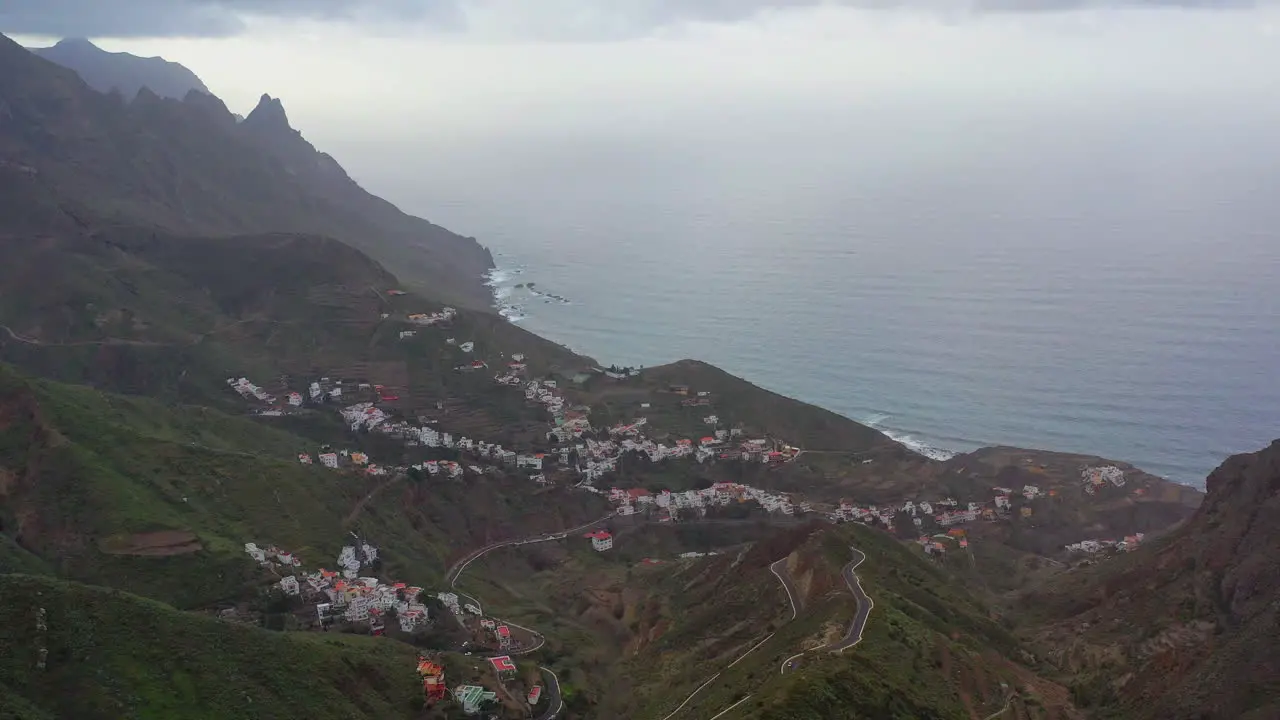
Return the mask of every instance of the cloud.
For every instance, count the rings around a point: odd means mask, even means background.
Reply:
[[[1134,8],[1226,9],[1275,4],[1278,0],[6,0],[0,8],[0,32],[24,35],[107,37],[227,37],[245,32],[253,18],[334,21],[405,28],[458,30],[473,26],[509,36],[543,39],[613,39],[642,36],[662,28],[687,22],[728,23],[746,20],[769,11],[834,6],[871,10],[904,10],[958,14],[1053,12],[1087,9]]]
[[[361,22],[410,22],[454,28],[460,19],[458,5],[452,0],[5,0],[0,6],[0,32],[16,35],[106,37],[226,37],[243,33],[254,16],[280,19]]]

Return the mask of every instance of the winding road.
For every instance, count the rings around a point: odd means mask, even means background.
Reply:
[[[805,650],[783,661],[780,670],[781,675],[794,668],[793,661],[807,653],[825,649],[837,654],[860,643],[864,628],[874,603],[861,587],[860,581],[854,571],[867,558],[863,552],[851,547],[855,557],[842,568],[841,573],[858,604],[858,610],[845,635],[840,641]],[[786,567],[787,556],[770,564],[769,569],[779,581],[787,595],[792,612],[792,622],[803,608],[803,597],[798,591]],[[670,720],[689,704],[699,693],[721,676],[722,672],[718,672],[697,688],[663,720]],[[775,633],[771,633],[727,666],[726,670],[734,666],[773,637]],[[722,717],[752,696],[748,695],[714,716],[713,720]]]
[[[469,553],[451,566],[445,574],[451,588],[462,598],[469,601],[483,613],[483,607],[477,598],[457,591],[457,584],[463,572],[471,564],[488,553],[500,548],[547,542],[566,538],[570,535],[602,524],[615,516],[617,512],[606,515],[598,519],[574,528],[523,539],[503,541],[489,544]],[[539,666],[546,676],[552,679],[547,685],[548,699],[548,710],[537,720],[552,720],[564,707],[558,677],[554,672],[547,668]],[[531,653],[541,648],[547,642],[544,635],[532,629],[513,622],[494,617],[494,621],[524,630],[536,638],[536,643],[529,647],[504,653],[508,655],[522,655]]]
[[[797,619],[799,611],[803,609],[803,598],[799,593],[786,567],[786,563],[789,555],[769,565],[769,569],[778,579],[782,585],[788,597],[792,612],[792,620]]]
[[[780,667],[780,675],[799,668],[794,662],[804,655],[815,651],[824,650],[839,654],[861,642],[866,623],[875,602],[865,593],[854,570],[867,559],[863,552],[851,547],[855,558],[842,569],[842,575],[850,591],[854,596],[858,606],[855,616],[843,638],[836,642],[805,650],[784,660]]]
[[[553,720],[564,707],[558,675],[548,668],[539,665],[540,670],[548,681],[545,686],[548,709],[541,715],[535,720]]]

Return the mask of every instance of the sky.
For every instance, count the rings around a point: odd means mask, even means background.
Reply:
[[[1183,116],[1226,114],[1280,106],[1280,0],[667,0],[68,0],[8,0],[0,5],[0,30],[30,45],[65,36],[87,36],[108,50],[160,56],[188,65],[234,111],[247,114],[264,92],[281,98],[295,127],[381,193],[405,201],[400,163],[467,162],[467,156],[506,146],[564,142],[629,144],[751,142],[800,135],[821,139],[855,125],[870,133],[887,132],[923,117],[946,118],[931,132],[980,128],[991,113],[1117,112],[1129,106],[1172,108]]]

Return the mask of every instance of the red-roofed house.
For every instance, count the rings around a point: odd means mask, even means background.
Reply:
[[[536,705],[539,701],[541,696],[542,690],[542,686],[534,686],[529,692],[527,697],[528,703],[532,706]]]
[[[517,667],[509,656],[489,657],[489,661],[497,672],[502,673],[513,672],[517,672]]]
[[[602,552],[613,548],[613,539],[610,533],[604,530],[598,530],[584,535],[583,537],[591,539],[593,548],[598,552]]]
[[[511,640],[511,633],[509,627],[505,625],[498,625],[495,630],[495,634],[501,647],[505,649],[510,646]]]

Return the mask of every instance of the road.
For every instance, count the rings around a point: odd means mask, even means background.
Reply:
[[[844,567],[842,574],[858,605],[858,609],[854,619],[844,639],[836,645],[829,649],[833,652],[840,653],[849,648],[856,646],[861,640],[870,612],[874,607],[874,602],[864,591],[854,570],[866,559],[865,554],[855,548],[851,548],[856,558]]]
[[[796,620],[799,611],[803,609],[803,598],[797,590],[786,566],[788,556],[772,563],[769,567],[770,571],[776,576],[782,585],[788,597],[792,613],[792,620]]]
[[[66,343],[47,342],[22,336],[18,334],[6,325],[0,324],[0,328],[15,341],[33,346],[52,347],[77,347],[111,345],[154,346],[162,346],[170,344],[151,341],[131,340],[116,338],[110,338],[102,340],[86,341],[81,341]]]
[[[568,535],[591,528],[614,517],[616,511],[584,525],[550,534],[539,535],[528,538],[503,541],[489,544],[470,553],[458,561],[447,571],[446,576],[451,588],[455,587],[462,572],[473,562],[488,553],[499,548],[544,542],[566,538]]]
[[[565,538],[572,534],[598,525],[614,517],[616,511],[584,525],[554,533],[544,534],[529,538],[491,543],[468,554],[451,566],[446,574],[450,587],[458,594],[460,599],[469,601],[483,613],[483,607],[477,598],[456,591],[456,587],[463,571],[473,562],[488,553],[499,548],[546,542]],[[558,678],[555,673],[546,668],[540,668],[553,679],[553,684],[548,685],[548,692],[554,685],[554,696],[549,702],[549,711],[539,720],[549,720],[557,715],[563,707]],[[532,629],[507,620],[492,618],[496,622],[516,627],[529,633],[537,639],[536,643],[530,647],[504,653],[510,655],[522,655],[531,653],[541,648],[547,642],[544,635]]]
[[[547,711],[535,720],[553,720],[563,708],[563,703],[558,676],[551,670],[545,667],[539,666],[546,681],[545,690],[548,707]]]
[[[712,717],[711,720],[716,720],[724,716],[743,703],[750,699],[751,695],[747,695],[723,711]]]
[[[994,720],[1008,711],[1014,698],[1017,694],[1010,692],[1007,697],[1004,706],[999,710],[985,718],[984,720]]]
[[[843,638],[838,641],[805,650],[784,660],[780,667],[780,675],[795,670],[798,666],[794,664],[802,655],[821,650],[826,650],[838,654],[860,643],[870,612],[874,607],[874,602],[865,592],[855,571],[866,559],[865,554],[855,548],[851,548],[854,558],[842,570],[842,575],[851,592],[854,596],[858,607],[855,616]]]

